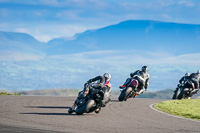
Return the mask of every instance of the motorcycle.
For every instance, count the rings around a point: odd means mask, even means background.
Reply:
[[[135,98],[138,94],[138,88],[139,84],[138,80],[137,80],[133,78],[132,78],[130,83],[122,90],[121,91],[121,92],[118,98],[119,101],[125,101],[129,98]]]
[[[179,85],[178,83],[176,90],[175,90],[173,95],[172,98],[172,99],[176,100],[174,99],[178,99],[178,95],[180,94],[182,86],[183,88],[185,84],[185,83],[180,83]]]
[[[177,89],[177,91],[176,89],[172,98],[173,99],[180,99],[178,100],[183,99],[189,99],[192,95],[193,91],[195,91],[195,87],[194,83],[193,83],[189,80],[188,80],[184,83],[183,83],[180,85],[179,86]]]
[[[89,84],[87,83],[86,82],[84,91],[80,92],[79,95],[80,95],[78,99],[75,101],[75,105],[74,110],[75,108],[75,113],[78,115],[82,115],[84,113],[90,113],[94,111],[96,112],[94,113],[98,113],[100,112],[95,110],[99,109],[100,110],[103,105],[102,101],[104,100],[104,92],[101,90],[93,89],[93,84]],[[73,113],[73,112],[72,108],[69,108],[68,112],[69,114]]]

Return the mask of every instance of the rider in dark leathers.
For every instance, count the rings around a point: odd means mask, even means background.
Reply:
[[[189,79],[190,75],[190,73],[186,73],[179,81],[180,84],[183,83]]]
[[[197,73],[193,73],[189,76],[189,80],[193,82],[195,87],[195,89],[191,92],[191,96],[189,97],[191,97],[195,94],[197,93],[200,88],[200,70],[198,70]]]
[[[110,90],[111,86],[110,81],[111,75],[109,73],[105,73],[104,76],[98,76],[87,81],[87,83],[96,82],[98,83],[94,85],[93,88],[95,89],[102,90],[104,93]]]
[[[140,94],[144,92],[147,88],[149,84],[149,80],[148,67],[146,66],[144,66],[140,69],[142,70],[138,70],[133,73],[130,74],[130,78],[128,78],[124,84],[123,85],[123,86],[118,87],[121,89],[122,89],[128,85],[131,81],[132,78],[137,79],[139,83],[139,87],[138,87],[140,90],[138,94]]]
[[[85,87],[86,84],[94,82],[95,84],[94,83],[92,87],[93,89],[91,91],[96,92],[101,91],[105,94],[107,92],[111,89],[110,78],[111,80],[111,75],[108,73],[106,73],[102,76],[98,76],[87,81],[88,82],[84,85],[84,89],[80,92],[79,93],[77,98],[72,107],[72,110],[74,113],[76,104],[78,102],[80,98],[84,96],[85,89],[88,89],[86,88]],[[100,108],[95,111],[97,113],[99,112],[101,108]],[[102,103],[102,107],[105,107],[105,104],[107,103]],[[87,90],[89,91],[91,90]]]
[[[179,81],[179,83],[176,88],[174,92],[174,94],[172,98],[173,99],[177,99],[177,93],[179,89],[183,86],[185,86],[186,81],[188,81],[190,76],[190,73],[186,73]]]

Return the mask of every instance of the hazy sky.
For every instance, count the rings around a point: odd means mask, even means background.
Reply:
[[[155,20],[169,22],[185,23],[194,24],[200,24],[200,0],[0,0],[0,31],[4,31],[19,32],[27,33],[33,36],[37,39],[41,41],[48,41],[51,39],[58,37],[70,37],[77,33],[79,33],[89,29],[101,28],[109,25],[116,24],[122,21],[129,20]]]

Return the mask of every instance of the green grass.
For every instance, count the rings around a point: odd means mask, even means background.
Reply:
[[[183,100],[176,100],[166,101],[156,104],[154,107],[159,110],[167,113],[183,117],[193,119],[200,120],[200,99],[185,99]]]
[[[13,94],[5,92],[0,92],[0,95],[21,95],[23,94],[15,93]]]

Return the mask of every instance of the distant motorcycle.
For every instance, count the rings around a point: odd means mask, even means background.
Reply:
[[[189,80],[188,79],[185,83],[179,84],[177,88],[174,92],[174,94],[172,98],[173,99],[189,99],[190,98],[193,91],[195,91],[195,88],[194,83],[193,83]]]
[[[94,89],[92,88],[93,84],[85,84],[85,87],[84,92],[80,92],[80,96],[81,95],[77,101],[76,99],[75,113],[78,115],[82,115],[84,113],[90,113],[95,111],[95,112],[95,113],[99,113],[100,112],[96,112],[96,110],[97,109],[101,109],[101,107],[104,107],[106,103],[110,101],[110,97],[108,95],[112,92],[108,92],[104,94],[104,92],[100,90]],[[73,112],[71,107],[70,109],[69,107],[68,113],[71,114]],[[105,95],[109,97],[107,97],[105,99]]]
[[[137,80],[133,78],[132,78],[130,83],[122,90],[118,98],[119,101],[125,101],[129,98],[135,98],[137,96],[138,92],[138,88],[139,84],[138,80]]]
[[[178,99],[178,95],[180,94],[181,90],[181,88],[183,88],[185,84],[186,83],[180,83],[182,84],[178,84],[176,89],[175,89],[174,93],[172,97],[172,99]]]

